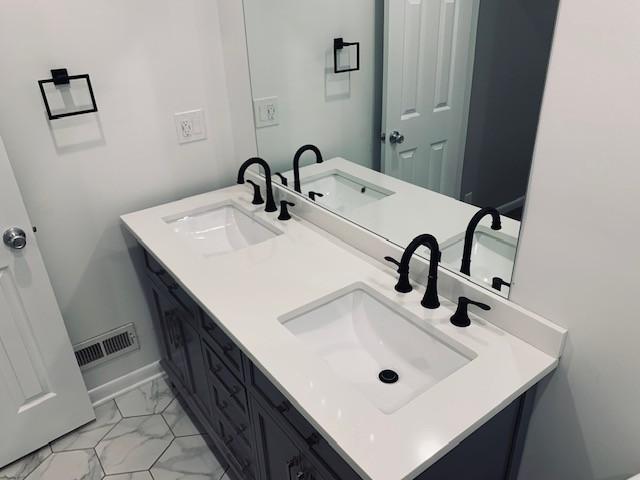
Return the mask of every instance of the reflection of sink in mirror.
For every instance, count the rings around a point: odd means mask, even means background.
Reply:
[[[471,257],[471,277],[491,286],[493,277],[499,277],[510,284],[516,251],[517,239],[484,226],[479,226],[475,232]],[[460,269],[464,246],[464,232],[443,243],[441,247],[442,253],[442,263],[452,267],[456,272]],[[508,297],[509,288],[504,285],[500,293]]]
[[[390,414],[396,411],[440,381],[468,363],[476,355],[461,346],[449,346],[454,343],[435,331],[431,334],[412,323],[413,315],[397,306],[364,284],[357,284],[346,288],[280,319],[286,328],[329,364],[335,374],[355,387],[383,413]],[[383,383],[378,376],[382,370],[391,370],[399,375],[396,383]],[[413,321],[418,322],[417,316]]]
[[[302,189],[306,196],[309,191],[319,192],[324,196],[316,198],[316,203],[330,209],[338,212],[342,212],[360,207],[376,201],[394,193],[389,191],[362,181],[356,178],[334,170],[316,177],[311,177],[308,179],[302,179]]]
[[[190,248],[205,256],[214,256],[241,249],[263,242],[281,233],[259,220],[232,203],[227,203],[201,209],[164,219],[174,232],[185,239]]]

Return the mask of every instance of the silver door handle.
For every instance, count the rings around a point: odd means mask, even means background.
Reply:
[[[4,244],[13,249],[20,250],[24,248],[27,244],[27,240],[26,233],[21,229],[17,227],[12,227],[4,232],[3,236],[3,240]]]
[[[403,143],[405,139],[404,135],[397,131],[393,131],[389,136],[389,140],[391,144],[401,144]]]

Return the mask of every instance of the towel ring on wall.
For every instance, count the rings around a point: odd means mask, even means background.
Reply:
[[[334,39],[334,72],[335,74],[348,72],[360,70],[360,42],[345,42],[342,37]],[[338,66],[338,57],[339,51],[349,46],[356,46],[356,66],[348,68],[340,69]]]
[[[96,102],[89,75],[87,74],[69,76],[66,68],[51,70],[52,79],[40,80],[38,82],[48,116],[49,120],[53,120],[61,118],[89,113],[97,112],[98,108]],[[52,114],[51,108],[47,98],[44,86],[46,84],[53,84],[57,87],[65,85],[69,85],[72,80],[82,80],[82,79],[86,80],[88,90],[92,103],[92,107],[88,109]]]

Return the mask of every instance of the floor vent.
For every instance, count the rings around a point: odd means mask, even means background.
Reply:
[[[76,358],[81,370],[85,370],[93,367],[112,359],[139,348],[139,346],[134,324],[131,323],[74,345],[74,350]]]

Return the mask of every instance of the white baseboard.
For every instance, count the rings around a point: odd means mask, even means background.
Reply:
[[[496,208],[501,214],[507,213],[515,209],[524,206],[525,196],[521,196]]]
[[[98,406],[143,384],[158,378],[166,376],[166,374],[160,365],[160,361],[156,361],[139,369],[122,376],[92,389],[88,392],[91,401],[94,407]]]

